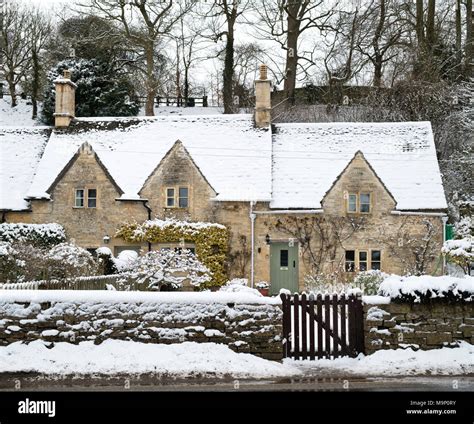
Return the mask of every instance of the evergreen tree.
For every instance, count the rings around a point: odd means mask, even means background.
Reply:
[[[137,116],[140,105],[134,87],[124,71],[111,72],[107,64],[97,60],[75,59],[68,59],[60,62],[48,72],[48,83],[45,91],[42,115],[42,122],[51,125],[54,121],[53,115],[55,107],[55,92],[54,81],[58,76],[63,75],[63,71],[68,68],[71,72],[71,80],[77,85],[76,94],[76,117],[126,116]]]

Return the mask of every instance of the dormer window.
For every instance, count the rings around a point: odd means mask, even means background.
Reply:
[[[348,213],[371,213],[371,194],[366,192],[366,193],[360,192],[362,193],[348,193],[347,198],[346,205],[347,203],[347,209],[346,207]]]
[[[185,186],[179,186],[177,187],[166,187],[166,208],[189,208],[189,188]]]

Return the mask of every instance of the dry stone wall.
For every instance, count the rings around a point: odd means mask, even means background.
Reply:
[[[107,339],[130,340],[148,343],[179,343],[187,341],[225,343],[234,351],[254,354],[267,359],[276,360],[282,359],[281,321],[281,308],[277,305],[262,304],[170,303],[127,303],[79,302],[0,302],[0,345],[4,346],[19,341],[26,342],[41,339],[52,343],[63,342],[77,343],[92,339],[97,345]]]
[[[394,303],[364,306],[365,344],[366,355],[381,349],[392,349],[413,347],[415,349],[429,350],[447,346],[456,346],[458,341],[464,340],[474,345],[474,304],[470,302],[449,303],[445,301],[439,300],[428,304],[420,303]]]

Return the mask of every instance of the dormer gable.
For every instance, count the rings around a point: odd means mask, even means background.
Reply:
[[[397,203],[393,196],[365,157],[362,151],[357,151],[344,169],[337,177],[323,197],[321,203],[325,212],[333,214],[343,215],[371,213],[370,214],[388,213],[396,208]]]

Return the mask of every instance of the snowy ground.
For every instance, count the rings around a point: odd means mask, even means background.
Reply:
[[[4,96],[4,98],[0,100],[0,126],[30,126],[43,125],[39,122],[31,119],[32,111],[32,107],[27,100],[23,100],[19,97],[17,98],[18,104],[15,108],[12,108],[10,102],[10,96]],[[39,104],[39,110],[41,107]]]
[[[297,361],[286,359],[281,363],[265,360],[249,354],[235,353],[223,344],[188,342],[170,345],[148,344],[129,341],[108,340],[99,345],[95,345],[91,342],[84,342],[77,345],[66,343],[57,343],[49,350],[44,341],[36,341],[27,345],[19,342],[0,348],[0,373],[16,373],[21,372],[51,375],[85,375],[98,374],[109,375],[128,374],[132,375],[151,374],[169,378],[217,378],[230,377],[244,379],[272,379],[334,376],[387,377],[425,375],[474,375],[474,346],[464,342],[457,348],[446,348],[431,351],[393,350],[380,351],[369,356],[361,355],[357,358],[340,358],[335,360]]]
[[[283,378],[301,374],[300,370],[291,365],[286,365],[262,359],[250,354],[236,353],[223,344],[184,342],[186,343],[168,345],[139,343],[130,341],[107,340],[97,346],[90,342],[85,342],[75,345],[68,343],[57,343],[49,350],[43,341],[36,341],[27,345],[19,342],[0,348],[0,373],[27,372],[64,375],[69,374],[137,374],[154,373],[169,377],[183,378],[190,377],[221,377],[231,376],[235,378]]]
[[[331,374],[342,375],[354,375],[366,377],[385,376],[442,375],[474,375],[474,346],[465,342],[460,342],[460,346],[456,348],[445,348],[426,351],[413,351],[412,349],[382,350],[368,356],[361,355],[357,358],[341,358],[333,360],[324,359],[315,361],[296,361],[289,359],[284,360],[284,364],[288,366],[295,366],[307,375]]]

